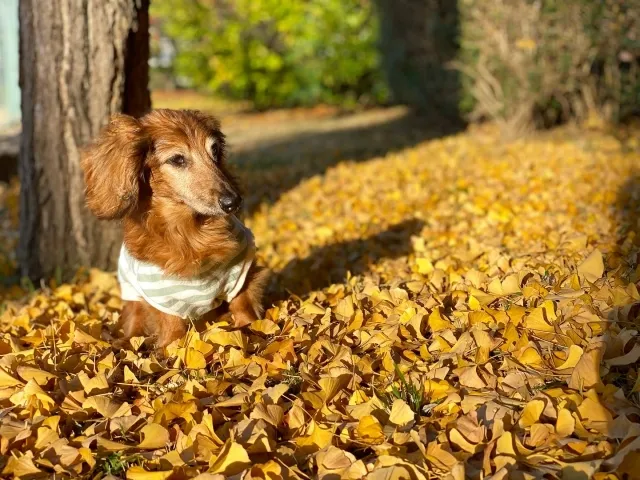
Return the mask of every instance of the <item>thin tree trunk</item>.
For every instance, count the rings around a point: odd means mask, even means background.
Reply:
[[[148,14],[149,0],[20,0],[20,81],[22,92],[22,138],[19,171],[21,183],[19,261],[22,275],[37,278],[50,277],[59,267],[66,276],[79,267],[89,265],[111,269],[115,264],[121,239],[120,228],[116,225],[95,220],[84,206],[84,183],[79,163],[81,147],[99,132],[112,114],[121,111],[138,117],[150,109],[148,85]]]

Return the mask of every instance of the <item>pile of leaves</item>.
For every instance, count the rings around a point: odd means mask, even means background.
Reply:
[[[588,131],[574,138],[565,134],[501,145],[490,127],[431,141],[366,162],[344,162],[303,181],[273,202],[252,210],[246,221],[258,239],[260,261],[275,270],[269,297],[273,303],[262,320],[241,331],[219,322],[198,333],[193,329],[158,359],[144,338],[134,338],[123,351],[112,347],[122,303],[114,275],[94,270],[80,273],[77,283],[45,286],[21,301],[7,301],[0,322],[0,452],[4,478],[71,477],[75,478],[182,479],[370,478],[375,479],[640,479],[640,383],[637,366],[640,356],[637,228],[640,217],[640,180],[636,177],[637,135],[621,138]],[[245,165],[244,176],[249,185],[275,181],[268,172]]]

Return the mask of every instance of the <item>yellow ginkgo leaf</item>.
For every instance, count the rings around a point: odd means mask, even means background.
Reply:
[[[36,383],[41,386],[46,384],[52,379],[56,378],[56,375],[46,371],[37,368],[26,366],[19,366],[16,370],[18,374],[23,380],[27,381],[32,380]]]
[[[133,466],[127,470],[126,475],[126,480],[166,480],[173,474],[173,470],[165,471],[146,471],[143,467],[139,466]]]
[[[250,467],[251,463],[247,452],[242,445],[232,441],[227,441],[218,455],[211,459],[209,471],[211,473],[218,473],[227,476],[235,475]]]
[[[555,429],[557,434],[562,438],[570,436],[573,432],[575,427],[575,420],[572,415],[570,411],[565,408],[561,408],[558,412]]]
[[[408,424],[415,419],[415,414],[403,399],[395,399],[392,405],[389,420],[392,423],[399,426],[403,426]]]
[[[582,348],[577,345],[571,345],[568,350],[567,357],[565,361],[560,365],[555,368],[558,370],[562,370],[572,368],[576,366],[579,360],[584,352]]]
[[[543,360],[539,353],[536,349],[532,347],[528,347],[517,357],[518,361],[524,365],[529,366],[538,366],[543,364]]]
[[[142,439],[137,448],[153,450],[165,447],[169,441],[169,433],[167,429],[160,425],[155,423],[151,423],[144,426],[140,431]]]
[[[528,402],[525,406],[521,414],[518,422],[520,426],[524,428],[528,427],[532,425],[538,421],[543,411],[545,406],[545,402],[539,399],[535,399]]]
[[[428,320],[428,325],[432,332],[437,332],[439,331],[453,328],[453,325],[447,320],[442,318],[440,314],[439,310],[435,309],[430,313]]]
[[[513,456],[515,457],[516,453],[514,447],[514,441],[513,436],[511,432],[504,432],[498,439],[496,449],[496,453],[500,455],[501,454]]]
[[[309,428],[308,435],[303,437],[300,437],[295,440],[297,446],[303,451],[308,453],[312,453],[322,449],[332,444],[334,433],[329,429],[320,427],[315,421],[311,421]]]
[[[2,388],[22,385],[24,384],[20,379],[15,378],[8,373],[2,368],[0,368],[0,387]]]
[[[20,456],[9,456],[6,464],[2,472],[4,474],[13,476],[13,478],[22,478],[42,474],[42,471],[34,464],[32,451]]]
[[[454,428],[449,431],[449,438],[450,442],[458,447],[464,451],[474,454],[482,449],[482,443],[475,444],[471,442],[463,436],[458,429]]]
[[[576,390],[582,390],[591,388],[602,385],[600,374],[600,368],[602,359],[606,346],[604,341],[594,341],[581,356],[573,369],[568,386]]]
[[[577,268],[578,273],[583,276],[588,282],[594,282],[602,277],[604,273],[604,262],[602,253],[596,248]]]
[[[578,412],[582,424],[589,428],[596,430],[604,434],[607,434],[613,422],[613,415],[602,403],[595,390],[592,389],[587,392],[583,401],[578,407]]]
[[[203,354],[198,350],[194,348],[187,347],[185,354],[185,359],[184,363],[186,368],[191,369],[198,369],[205,368],[207,364],[206,360]]]
[[[251,414],[251,418],[258,419],[262,419],[274,426],[277,427],[281,424],[284,418],[284,412],[283,408],[279,405],[266,405],[263,403],[258,403],[254,408]]]
[[[383,442],[385,438],[382,427],[376,418],[370,415],[366,415],[361,418],[356,430],[359,438],[364,442],[368,444],[379,444]]]

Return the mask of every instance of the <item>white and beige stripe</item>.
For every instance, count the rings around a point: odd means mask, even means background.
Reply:
[[[230,301],[237,296],[244,283],[255,254],[255,246],[252,233],[234,217],[234,234],[238,240],[238,248],[227,261],[217,263],[211,262],[204,264],[198,275],[188,278],[166,275],[159,266],[141,261],[131,256],[123,243],[118,264],[118,277],[121,288],[122,299],[128,301],[139,301],[143,299],[153,307],[165,313],[178,316],[184,319],[200,317],[218,306],[224,301]]]

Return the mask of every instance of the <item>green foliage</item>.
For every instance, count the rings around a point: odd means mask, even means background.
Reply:
[[[193,87],[217,92],[233,98],[251,100],[259,108],[312,104],[320,102],[348,104],[384,101],[386,94],[384,83],[379,72],[376,46],[377,28],[373,7],[368,0],[293,0],[284,2],[280,0],[225,0],[221,1],[177,0],[154,0],[150,14],[159,21],[162,32],[174,42],[177,52],[173,67],[174,74],[187,80]]]
[[[103,459],[99,465],[100,469],[106,475],[121,475],[129,468],[134,465],[140,465],[142,462],[142,457],[136,454],[128,456],[124,455],[122,452],[113,452]]]
[[[403,400],[415,414],[420,414],[425,403],[425,393],[422,384],[418,387],[412,382],[407,380],[404,374],[402,373],[397,364],[394,363],[394,368],[399,386],[393,385],[390,393],[379,393],[380,398],[390,407],[395,399]]]

